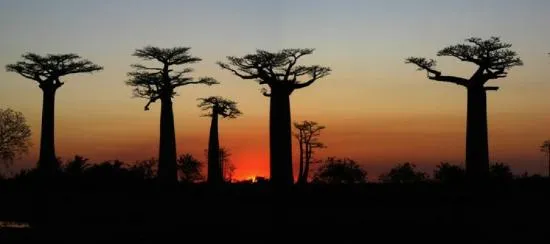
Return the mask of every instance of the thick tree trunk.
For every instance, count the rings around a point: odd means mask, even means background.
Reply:
[[[283,90],[272,89],[270,105],[270,178],[274,185],[284,186],[293,184],[292,158],[291,125],[290,94]]]
[[[176,145],[175,136],[174,119],[171,98],[161,98],[161,108],[160,131],[159,159],[158,172],[158,178],[161,183],[166,184],[173,184],[177,182],[176,153]]]
[[[47,175],[52,175],[56,169],[58,163],[55,151],[54,131],[55,107],[55,100],[56,88],[49,88],[45,87],[47,88],[42,88],[43,92],[43,103],[42,114],[41,129],[40,152],[39,158],[38,165],[39,170]]]
[[[207,180],[209,184],[219,184],[223,182],[223,177],[220,158],[219,148],[218,125],[218,114],[214,111],[212,115],[212,118],[210,130],[208,152],[208,178]]]
[[[467,91],[468,95],[467,116],[466,153],[466,171],[468,179],[475,182],[488,178],[489,168],[488,132],[487,127],[487,115],[486,92],[483,87],[469,87]]]

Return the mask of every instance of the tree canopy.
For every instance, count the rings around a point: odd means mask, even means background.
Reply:
[[[235,118],[241,115],[242,113],[237,107],[237,103],[231,100],[218,96],[210,96],[212,97],[202,98],[197,99],[201,102],[197,105],[204,111],[208,111],[202,116],[212,117],[214,113],[221,116],[225,118]]]
[[[257,80],[261,85],[265,84],[272,88],[275,86],[284,86],[290,89],[289,93],[295,89],[299,89],[309,86],[317,80],[330,74],[331,69],[327,67],[323,67],[318,65],[306,66],[297,64],[299,58],[313,53],[314,49],[284,49],[278,52],[271,52],[263,50],[256,50],[256,54],[249,54],[242,57],[228,56],[228,63],[218,62],[218,65],[222,68],[230,71],[237,76],[243,79],[250,79]],[[264,88],[263,91],[264,95],[269,96],[271,92]],[[310,76],[306,79],[302,79],[303,76]]]
[[[437,81],[453,83],[459,85],[465,86],[478,85],[483,85],[489,80],[503,78],[507,76],[507,71],[513,67],[523,65],[523,63],[515,51],[510,50],[511,44],[502,42],[499,37],[491,37],[485,40],[477,37],[465,39],[466,43],[453,45],[443,48],[436,54],[439,56],[453,57],[461,61],[473,63],[479,67],[472,77],[468,79],[459,77],[442,75],[442,72],[435,69],[437,62],[433,59],[429,59],[421,57],[408,57],[405,62],[414,64],[418,66],[418,70],[425,70],[429,79]]]
[[[53,85],[53,87],[58,88],[64,84],[59,78],[68,74],[87,73],[101,70],[104,68],[95,64],[88,60],[81,58],[79,55],[71,53],[67,54],[48,54],[43,56],[35,53],[26,53],[22,55],[23,61],[19,61],[14,64],[5,65],[8,72],[15,72],[26,78],[37,81],[40,85],[41,89],[48,85]]]
[[[16,158],[27,153],[30,146],[31,132],[30,126],[28,125],[24,116],[21,112],[15,111],[9,108],[5,109],[0,108],[0,160],[4,162],[7,166]]]
[[[144,110],[149,110],[149,105],[164,97],[171,98],[177,95],[174,89],[181,86],[196,84],[201,84],[210,85],[219,84],[216,80],[210,77],[203,77],[196,79],[186,75],[194,71],[188,67],[178,70],[174,70],[173,66],[191,64],[201,61],[202,60],[189,54],[190,47],[158,48],[160,47],[147,46],[136,50],[132,55],[147,61],[156,61],[161,63],[161,67],[154,67],[141,64],[133,64],[134,71],[128,73],[130,79],[126,81],[126,84],[134,87],[133,93],[135,97],[145,98],[149,100]]]

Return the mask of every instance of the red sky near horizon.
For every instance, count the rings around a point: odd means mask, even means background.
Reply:
[[[547,164],[538,146],[550,137],[550,98],[550,71],[548,17],[550,13],[550,1],[473,0],[455,1],[299,1],[171,1],[145,2],[124,1],[84,2],[52,0],[48,1],[0,1],[0,33],[5,33],[0,44],[0,65],[17,62],[24,52],[49,53],[76,53],[104,67],[103,71],[94,74],[68,76],[56,97],[56,145],[58,156],[66,160],[79,153],[94,162],[116,159],[132,162],[157,157],[160,104],[153,104],[150,111],[143,111],[144,99],[132,98],[132,88],[124,84],[132,63],[142,62],[131,55],[135,49],[150,45],[162,47],[189,46],[191,54],[204,60],[192,66],[194,77],[210,76],[220,81],[221,85],[181,87],[174,99],[174,108],[178,154],[189,153],[204,161],[210,123],[209,118],[201,117],[196,98],[219,95],[236,101],[244,116],[233,120],[220,120],[220,142],[234,155],[230,158],[236,166],[236,178],[243,179],[256,175],[269,177],[269,147],[268,142],[269,100],[262,95],[258,83],[242,80],[215,65],[227,56],[242,56],[260,49],[275,51],[285,48],[316,48],[314,53],[303,58],[301,64],[329,66],[333,70],[329,76],[304,89],[294,92],[291,98],[292,121],[312,120],[326,126],[320,138],[328,147],[315,154],[319,159],[331,156],[352,158],[368,169],[371,180],[397,163],[410,162],[429,173],[442,160],[461,165],[464,159],[466,91],[459,86],[430,81],[412,65],[403,63],[407,56],[419,56],[438,59],[438,68],[446,74],[469,77],[474,67],[451,58],[436,57],[437,51],[472,36],[486,38],[495,35],[512,44],[526,65],[510,69],[508,78],[488,83],[501,89],[488,94],[490,160],[510,164],[515,171],[546,174]],[[0,106],[23,112],[31,125],[34,146],[28,155],[16,163],[16,169],[35,165],[39,145],[42,94],[35,83],[16,74],[0,70]]]

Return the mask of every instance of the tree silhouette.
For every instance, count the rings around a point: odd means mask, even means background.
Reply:
[[[201,172],[203,165],[204,164],[190,154],[184,154],[180,155],[177,161],[177,167],[180,174],[180,180],[187,183],[193,183],[197,181],[203,180],[203,176]]]
[[[318,183],[339,184],[365,183],[367,180],[367,172],[363,169],[354,161],[350,159],[346,158],[341,158],[329,157],[324,161],[322,165],[318,170],[314,177],[313,181]]]
[[[318,124],[317,122],[306,120],[300,123],[295,122],[294,127],[299,131],[293,134],[298,141],[300,153],[298,183],[303,184],[307,183],[310,166],[314,149],[319,148],[325,148],[324,144],[318,141],[318,137],[320,136],[321,130],[325,129],[326,127]]]
[[[27,153],[30,146],[31,132],[30,128],[26,121],[24,115],[20,112],[15,111],[9,108],[5,109],[0,108],[0,160],[4,163],[6,167],[9,167],[15,158]]]
[[[416,165],[407,162],[403,164],[399,164],[393,168],[387,173],[380,176],[380,180],[384,183],[415,183],[424,181],[427,177],[425,173],[416,171]]]
[[[493,181],[501,183],[506,182],[513,180],[514,176],[509,165],[502,163],[497,162],[491,165],[490,164],[489,175],[490,177]]]
[[[203,84],[208,85],[219,84],[214,78],[204,77],[196,80],[186,75],[194,70],[190,68],[184,68],[178,71],[174,70],[174,66],[191,64],[201,61],[201,58],[194,57],[189,54],[189,47],[160,48],[151,46],[147,46],[136,50],[132,55],[147,61],[154,61],[162,63],[160,67],[151,67],[139,64],[132,64],[135,71],[127,73],[130,78],[125,84],[134,87],[134,96],[148,99],[148,103],[145,106],[145,110],[149,110],[150,104],[160,100],[161,104],[160,133],[159,153],[158,176],[159,180],[163,183],[177,183],[176,155],[176,146],[174,120],[172,105],[172,98],[178,94],[174,91],[177,87],[194,84]]]
[[[224,182],[224,178],[222,161],[220,159],[220,152],[218,126],[218,117],[233,119],[241,115],[241,113],[237,107],[236,102],[217,96],[213,96],[206,98],[198,98],[200,102],[198,106],[204,111],[208,112],[202,116],[212,117],[209,137],[208,156],[208,171],[207,182],[211,184],[219,184]]]
[[[79,155],[75,155],[74,159],[66,163],[63,168],[64,172],[69,175],[75,177],[81,177],[82,175],[90,166],[88,163],[89,159]]]
[[[466,40],[467,44],[459,44],[450,46],[438,51],[437,56],[447,56],[454,57],[462,61],[472,63],[478,66],[474,74],[469,78],[442,75],[442,72],[435,69],[436,61],[432,59],[413,57],[406,58],[406,63],[411,63],[417,65],[419,70],[426,70],[428,79],[436,81],[445,82],[463,86],[467,89],[466,167],[467,178],[475,181],[487,178],[489,167],[489,157],[487,127],[487,114],[486,91],[497,91],[498,87],[484,85],[490,80],[505,78],[509,69],[515,66],[523,65],[523,63],[514,51],[510,50],[511,44],[501,42],[500,37],[492,37],[486,40],[473,37]]]
[[[43,92],[43,101],[40,148],[38,167],[47,174],[53,174],[58,163],[55,151],[54,136],[54,117],[55,99],[56,91],[65,83],[61,81],[61,77],[72,74],[87,73],[102,70],[103,68],[75,54],[48,54],[43,56],[33,53],[27,53],[22,55],[23,61],[19,61],[14,64],[5,65],[8,72],[15,72],[28,79],[36,81]]]
[[[250,79],[258,81],[260,85],[266,85],[269,87],[262,89],[264,95],[270,98],[270,181],[277,185],[290,185],[293,183],[292,156],[291,115],[290,106],[290,96],[294,90],[309,86],[319,79],[326,76],[331,72],[330,68],[316,65],[310,66],[297,65],[298,59],[306,55],[312,54],[315,49],[285,49],[275,53],[262,50],[257,50],[255,54],[249,54],[242,57],[237,57],[231,56],[227,57],[229,63],[218,62],[218,65],[222,68],[230,71],[235,75],[243,79]],[[310,77],[306,80],[300,80],[300,78],[306,75]]]
[[[463,183],[465,178],[465,172],[463,168],[459,166],[455,165],[452,165],[448,163],[442,163],[438,165],[437,165],[435,170],[434,171],[434,179],[442,183],[448,184],[452,184]]]
[[[543,142],[543,143],[540,147],[541,152],[543,152],[547,158],[548,162],[548,174],[550,178],[550,140],[547,140]]]

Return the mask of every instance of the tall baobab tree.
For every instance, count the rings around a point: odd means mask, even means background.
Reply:
[[[198,106],[204,111],[208,111],[204,115],[212,118],[211,123],[208,150],[208,171],[207,182],[211,184],[219,184],[224,182],[223,163],[220,157],[220,151],[218,127],[218,117],[232,119],[236,118],[242,114],[240,110],[237,107],[237,103],[228,99],[217,96],[213,96],[206,98],[199,98],[200,102]]]
[[[43,100],[41,130],[40,149],[38,168],[48,175],[54,171],[59,163],[55,153],[54,132],[54,119],[55,99],[56,91],[66,83],[60,80],[64,76],[72,74],[85,73],[90,73],[102,70],[102,67],[82,58],[76,54],[47,54],[43,56],[35,53],[27,53],[22,55],[23,60],[6,66],[7,72],[15,72],[28,79],[36,81],[43,93]]]
[[[158,175],[159,182],[168,183],[177,183],[176,146],[172,98],[178,94],[174,90],[181,86],[196,84],[203,84],[208,85],[219,84],[214,78],[204,77],[196,80],[186,75],[194,70],[188,67],[176,71],[174,66],[191,64],[201,61],[199,57],[194,57],[189,54],[190,47],[161,48],[151,46],[147,46],[136,50],[132,55],[147,61],[155,61],[161,64],[157,67],[146,66],[141,64],[132,64],[135,71],[127,73],[130,78],[125,84],[134,87],[134,96],[149,99],[144,110],[149,110],[150,104],[160,100],[161,104],[160,133]]]
[[[290,185],[294,182],[292,167],[292,149],[290,95],[296,90],[310,86],[317,80],[330,74],[331,69],[327,67],[322,67],[317,65],[309,66],[298,65],[297,62],[302,57],[313,53],[314,49],[284,49],[279,52],[270,52],[262,50],[257,50],[255,54],[249,54],[242,57],[237,57],[231,56],[227,57],[229,63],[217,62],[222,69],[228,70],[242,79],[258,81],[260,85],[268,85],[262,89],[264,95],[270,98],[270,120],[269,124],[270,136],[270,174],[271,182],[277,185]],[[306,79],[302,80],[304,76],[310,76]]]
[[[313,150],[317,148],[325,148],[324,144],[318,140],[322,130],[326,128],[326,127],[318,124],[317,122],[306,120],[300,123],[295,122],[294,126],[298,131],[293,134],[298,141],[299,145],[299,154],[300,156],[299,167],[298,184],[306,184],[309,176],[309,171],[313,153]]]
[[[548,174],[550,178],[550,140],[547,140],[543,142],[543,143],[540,147],[541,152],[545,153],[546,156],[548,161]]]
[[[485,40],[473,37],[466,40],[466,44],[459,44],[446,47],[438,52],[436,56],[448,56],[456,58],[461,61],[472,63],[478,67],[471,77],[467,78],[443,75],[442,72],[435,69],[436,61],[432,59],[421,58],[417,57],[410,57],[406,59],[406,63],[411,63],[417,65],[419,70],[426,70],[428,79],[462,86],[467,89],[467,112],[466,145],[466,172],[468,179],[473,180],[487,179],[489,167],[489,157],[487,123],[487,114],[486,91],[495,91],[499,88],[495,86],[484,86],[488,81],[507,77],[507,71],[513,67],[523,65],[523,63],[514,51],[510,50],[511,44],[501,42],[500,37],[492,37]]]

